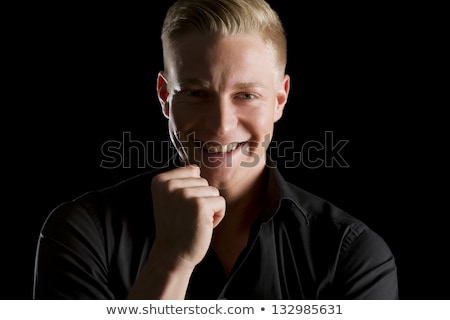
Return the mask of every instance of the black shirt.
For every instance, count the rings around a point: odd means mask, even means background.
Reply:
[[[253,225],[246,248],[242,251],[228,278],[212,247],[192,274],[186,297],[190,299],[398,299],[396,260],[382,238],[363,223],[330,203],[285,181],[277,169],[269,166],[269,182],[264,206],[266,210]],[[150,185],[152,177],[160,171],[155,170],[132,178],[106,189],[87,193],[72,201],[62,204],[53,210],[44,224],[39,240],[36,259],[34,293],[34,299],[125,299],[146,260],[154,239],[155,230]]]

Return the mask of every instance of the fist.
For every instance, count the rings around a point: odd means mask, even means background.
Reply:
[[[220,194],[218,189],[209,185],[208,181],[200,176],[200,167],[190,165],[159,174],[153,178],[151,187],[153,200],[156,233],[154,245],[162,252],[166,252],[164,259],[168,259],[175,264],[184,264],[192,268],[202,260],[210,245],[214,228],[218,225],[225,215],[226,201]]]

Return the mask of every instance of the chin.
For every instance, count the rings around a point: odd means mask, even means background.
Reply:
[[[205,178],[211,186],[213,186],[221,190],[228,189],[232,187],[238,183],[238,179],[235,178],[240,176],[237,172],[235,168],[217,167],[218,168],[205,167],[201,167],[201,176]]]
[[[246,189],[245,185],[251,185],[253,180],[258,178],[260,172],[264,170],[264,163],[261,167],[260,163],[259,165],[250,167],[245,167],[240,165],[232,167],[217,167],[213,168],[209,167],[201,167],[201,176],[207,179],[210,185],[215,187],[220,190],[228,190],[233,189],[237,190]]]

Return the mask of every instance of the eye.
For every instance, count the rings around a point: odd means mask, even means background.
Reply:
[[[242,99],[247,99],[247,100],[256,98],[256,95],[254,94],[243,92],[244,93],[239,93],[237,96]]]
[[[198,89],[184,89],[179,91],[178,90],[175,94],[175,96],[196,97],[202,97],[206,96],[206,92],[204,90]]]

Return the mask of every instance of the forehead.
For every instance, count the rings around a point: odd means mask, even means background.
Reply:
[[[185,73],[194,74],[202,71],[214,69],[221,69],[225,71],[243,72],[245,70],[252,70],[252,72],[258,69],[266,69],[273,71],[275,64],[274,54],[270,47],[260,36],[247,34],[242,35],[224,36],[212,36],[196,34],[188,34],[178,41],[176,45],[166,57],[166,65],[172,69],[171,71],[177,73]]]

